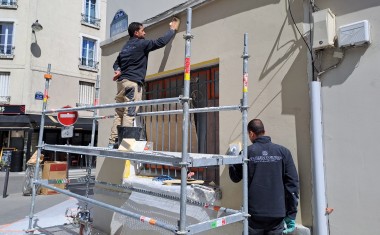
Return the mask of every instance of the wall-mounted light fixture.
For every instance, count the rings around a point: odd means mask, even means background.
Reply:
[[[38,21],[37,19],[36,22],[34,22],[31,26],[33,33],[40,31],[44,28],[42,26]]]
[[[41,49],[38,44],[37,41],[37,39],[36,32],[41,31],[43,28],[41,24],[40,24],[37,19],[31,26],[32,30],[32,38],[34,35],[34,43],[32,40],[31,47],[31,53],[32,53],[34,57],[39,58],[41,55]]]

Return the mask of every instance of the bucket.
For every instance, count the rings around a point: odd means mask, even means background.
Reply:
[[[118,136],[118,144],[120,145],[122,141],[122,139],[127,138],[133,138],[138,141],[144,139],[143,130],[141,127],[127,127],[119,125],[117,126]]]

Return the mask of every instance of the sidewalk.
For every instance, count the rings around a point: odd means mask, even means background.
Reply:
[[[34,231],[34,234],[79,234],[79,228],[73,226],[70,222],[65,216],[66,209],[76,209],[78,204],[77,200],[73,198],[69,198],[66,196],[60,195],[51,195],[47,196],[39,195],[37,197],[36,204],[36,208],[40,204],[44,203],[45,199],[54,197],[61,199],[62,197],[66,197],[63,202],[59,203],[39,212],[34,215],[32,227],[38,228],[38,230]],[[0,225],[0,234],[10,234],[14,235],[25,234],[25,230],[27,229],[29,224],[29,220],[28,216],[29,212],[27,212],[24,218],[8,224]],[[29,201],[28,206],[22,206],[29,211],[30,209],[31,200],[30,197],[24,197]],[[16,201],[20,203],[22,199],[18,198],[18,200],[11,199],[10,201]],[[12,210],[8,210],[8,212],[12,213]],[[12,194],[12,198],[15,198]],[[3,204],[1,201],[0,205]],[[38,212],[37,208],[35,211]]]
[[[25,172],[10,172],[8,185],[7,196],[3,199],[3,190],[5,178],[5,172],[0,172],[0,229],[0,235],[12,235],[25,234],[25,230],[28,228],[31,203],[31,196],[22,196],[22,188]],[[66,208],[75,211],[80,203],[77,199],[61,194],[56,194],[54,195],[40,195],[36,196],[33,223],[33,227],[38,229],[33,234],[45,234],[49,235],[54,234],[64,235],[69,234],[79,234],[79,228],[73,225],[69,219],[65,215]],[[69,177],[71,179],[85,176],[87,174],[86,169],[74,169],[69,171]],[[70,186],[70,191],[84,195],[85,189],[85,184]],[[91,234],[101,234],[98,232],[94,232]],[[90,190],[90,196],[94,193]],[[92,170],[92,175],[94,174],[94,170]]]

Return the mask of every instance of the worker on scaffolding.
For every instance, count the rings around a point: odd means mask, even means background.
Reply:
[[[249,146],[247,155],[249,160],[248,165],[248,211],[251,216],[249,219],[249,235],[274,235],[289,234],[295,230],[295,220],[297,212],[298,201],[299,183],[298,175],[292,157],[291,152],[283,146],[272,143],[270,137],[265,135],[264,125],[260,119],[253,119],[248,124],[248,132],[249,138],[253,144]],[[242,164],[238,164],[229,166],[229,174],[232,181],[236,183],[242,179]],[[285,221],[286,229],[283,226]]]
[[[144,27],[141,23],[133,22],[129,25],[128,29],[129,39],[120,52],[113,66],[114,70],[114,74],[113,81],[116,81],[117,85],[117,92],[115,98],[116,102],[118,103],[134,101],[140,101],[142,98],[142,87],[144,83],[147,69],[148,57],[149,52],[150,52],[163,47],[168,44],[175,34],[179,27],[180,22],[178,18],[174,17],[169,25],[170,29],[161,37],[155,40],[145,40],[145,34]],[[120,125],[126,127],[133,127],[136,113],[138,112],[138,106],[134,107],[122,108],[115,108],[115,116],[109,139],[109,147],[114,148],[117,136],[117,126]]]

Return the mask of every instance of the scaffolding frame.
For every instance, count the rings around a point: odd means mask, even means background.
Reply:
[[[71,108],[46,110],[47,104],[51,67],[49,63],[45,80],[45,86],[37,153],[37,159],[39,159],[42,149],[53,151],[68,152],[86,155],[87,164],[86,195],[82,196],[50,185],[53,181],[39,179],[38,171],[40,166],[39,160],[36,164],[36,169],[32,189],[31,205],[27,232],[33,234],[32,222],[34,215],[34,211],[36,192],[36,186],[38,185],[75,198],[86,203],[85,210],[87,210],[87,203],[95,205],[112,211],[170,231],[176,234],[194,234],[230,224],[243,221],[243,234],[248,235],[248,190],[247,127],[247,117],[248,107],[247,103],[248,81],[248,34],[244,33],[243,68],[243,94],[239,105],[233,106],[226,106],[191,109],[189,107],[191,41],[194,37],[191,33],[192,9],[188,7],[186,34],[184,35],[185,43],[184,87],[183,96],[169,98],[99,105],[99,76],[97,80],[94,105]],[[177,227],[173,225],[107,204],[88,197],[88,190],[90,182],[92,157],[97,156],[130,160],[148,163],[155,163],[163,165],[181,167],[181,178],[180,197],[168,197],[180,201],[180,213]],[[143,106],[158,104],[169,104],[172,103],[182,103],[182,110],[177,110],[139,113],[140,116],[157,115],[163,115],[183,112],[182,135],[182,152],[167,152],[163,151],[145,152],[124,152],[103,147],[94,147],[94,143],[96,122],[99,118],[97,109]],[[224,211],[227,215],[217,218],[186,226],[186,211],[187,203],[195,203],[187,200],[187,167],[216,166],[226,164],[243,164],[243,204],[241,210],[237,210],[209,205],[200,205],[205,208]],[[232,110],[240,110],[242,114],[242,132],[243,154],[238,156],[211,154],[196,154],[188,152],[189,130],[189,114],[200,112],[218,112]],[[51,145],[43,143],[42,139],[44,130],[45,115],[65,111],[78,111],[80,110],[94,110],[93,117],[93,126],[90,146]],[[167,197],[167,195],[154,194],[150,191],[130,187],[129,190],[136,191],[156,196]]]

